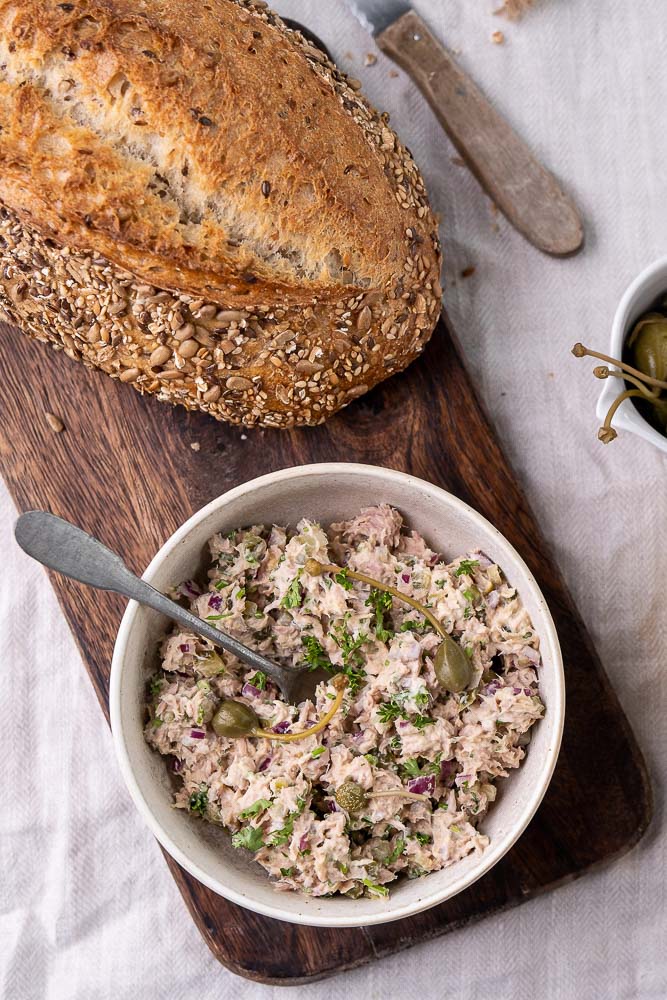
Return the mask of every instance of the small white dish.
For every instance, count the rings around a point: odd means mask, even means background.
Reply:
[[[160,843],[183,868],[212,890],[242,906],[274,918],[309,925],[339,927],[371,925],[407,917],[449,899],[485,874],[514,844],[536,812],[550,781],[557,759],[564,722],[565,692],[561,653],[552,617],[532,574],[515,549],[487,520],[453,495],[410,475],[372,466],[338,463],[298,467],[276,472],[244,484],[219,497],[190,518],[159,550],[143,577],[160,591],[196,574],[205,564],[206,541],[215,533],[255,523],[294,524],[304,515],[327,523],[355,515],[363,507],[385,501],[401,510],[409,525],[423,534],[430,545],[449,559],[478,547],[498,562],[521,595],[541,641],[540,691],[546,705],[545,717],[534,727],[528,753],[520,768],[499,784],[498,800],[480,826],[491,838],[484,853],[467,857],[448,868],[418,879],[397,881],[387,899],[314,898],[295,893],[276,892],[266,874],[245,851],[232,849],[228,833],[172,807],[172,792],[166,763],[143,739],[143,707],[147,674],[157,660],[157,642],[170,626],[159,614],[130,601],[119,628],[112,664],[110,688],[111,723],[120,769],[138,810]]]
[[[628,287],[620,302],[613,320],[609,353],[611,357],[621,360],[626,339],[633,326],[642,314],[649,310],[659,296],[667,291],[667,255],[657,260],[642,271]],[[650,425],[639,412],[632,399],[627,399],[620,405],[613,419],[613,426],[618,431],[624,430],[635,434],[652,444],[660,450],[667,453],[667,437]],[[597,404],[597,415],[602,423],[614,400],[622,390],[620,381],[609,377],[605,382]]]

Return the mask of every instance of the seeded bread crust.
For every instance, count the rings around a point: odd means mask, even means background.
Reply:
[[[282,426],[318,423],[389,374],[407,366],[431,335],[440,307],[440,256],[436,224],[415,162],[379,114],[358,94],[358,86],[261,3],[244,0],[214,0],[189,6],[186,18],[179,0],[105,0],[56,3],[51,0],[0,0],[0,299],[8,317],[32,335],[147,392],[236,423]]]

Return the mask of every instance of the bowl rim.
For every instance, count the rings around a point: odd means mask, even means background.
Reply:
[[[629,319],[636,296],[656,275],[663,274],[667,289],[667,256],[662,256],[647,266],[630,282],[622,296],[613,318],[610,339],[610,357],[621,358]],[[619,406],[614,418],[614,427],[628,431],[649,442],[662,451],[667,452],[667,438],[649,424],[629,398]],[[614,379],[607,379],[598,399],[596,415],[602,422],[619,391]]]
[[[142,575],[149,584],[157,570],[172,551],[184,542],[199,523],[228,503],[270,483],[314,475],[345,473],[371,475],[383,480],[388,477],[400,483],[426,489],[436,498],[442,499],[500,538],[524,572],[535,597],[542,607],[545,625],[540,635],[541,644],[548,644],[554,672],[554,690],[550,697],[549,712],[554,721],[553,740],[547,749],[539,779],[505,842],[491,843],[480,856],[479,863],[472,872],[465,872],[442,892],[426,892],[416,901],[387,907],[357,922],[345,915],[282,911],[279,893],[274,906],[238,893],[211,876],[178,847],[153,815],[142,794],[125,744],[120,699],[127,645],[140,607],[135,601],[129,601],[119,627],[112,657],[109,694],[111,728],[117,761],[126,786],[140,815],[160,844],[177,863],[206,887],[241,907],[274,919],[307,926],[337,927],[370,926],[413,916],[452,897],[467,888],[488,872],[516,843],[534,816],[551,781],[559,755],[564,725],[565,705],[565,685],[562,653],[551,611],[530,569],[515,548],[491,522],[459,498],[440,487],[405,472],[362,463],[330,462],[296,466],[262,475],[237,486],[215,498],[188,518],[162,545]]]

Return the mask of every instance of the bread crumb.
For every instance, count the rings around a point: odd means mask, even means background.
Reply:
[[[474,274],[476,270],[476,266],[469,266],[461,270],[460,274],[461,278],[466,279],[470,277]]]
[[[366,55],[364,61],[364,65],[368,67],[375,65],[377,62],[377,56],[373,53],[368,52]]]
[[[48,424],[55,433],[61,433],[65,427],[63,420],[55,414],[47,411],[45,415]]]
[[[505,40],[504,32],[500,31],[494,31],[491,36],[491,39],[494,44],[503,44]]]
[[[502,5],[492,12],[496,15],[504,15],[511,19],[515,19],[521,16],[532,4],[533,0],[503,0]]]
[[[461,157],[457,156],[450,156],[450,160],[455,166],[460,167],[466,167],[465,161]]]
[[[398,78],[399,76],[399,72],[392,68],[389,72],[389,76],[392,78]]]
[[[197,442],[192,442],[190,446],[193,451],[198,452],[200,451],[200,444]]]

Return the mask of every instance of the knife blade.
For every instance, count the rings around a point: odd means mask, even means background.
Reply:
[[[447,135],[482,187],[513,226],[538,249],[554,256],[568,256],[577,252],[583,244],[584,230],[578,211],[552,174],[535,158],[528,147],[456,62],[442,43],[433,35],[423,19],[402,0],[346,0],[347,5],[364,28],[374,34],[377,46],[409,75],[427,100]]]

